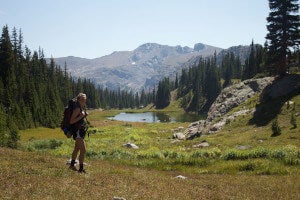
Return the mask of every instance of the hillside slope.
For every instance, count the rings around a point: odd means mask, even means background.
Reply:
[[[280,79],[276,79],[273,77],[269,77],[258,79],[250,79],[228,87],[223,90],[222,91],[210,108],[206,120],[201,120],[198,122],[192,123],[185,132],[188,138],[193,138],[202,134],[209,134],[220,130],[224,126],[232,121],[239,116],[244,115],[252,116],[252,119],[247,123],[259,126],[265,126],[276,118],[285,103],[286,104],[294,96],[300,95],[300,75],[293,74],[295,75],[287,75]],[[252,98],[254,98],[252,104],[246,106],[243,103]],[[296,116],[300,114],[296,111],[294,111]],[[297,106],[293,102],[293,106]]]

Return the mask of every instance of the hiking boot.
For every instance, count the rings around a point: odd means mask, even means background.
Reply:
[[[78,172],[81,173],[85,173],[87,172],[83,169],[79,169]]]
[[[68,168],[74,171],[78,171],[75,166],[72,166],[72,165]]]

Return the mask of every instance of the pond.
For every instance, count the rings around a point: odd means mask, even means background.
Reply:
[[[154,112],[134,113],[125,113],[123,112],[109,118],[110,119],[121,121],[132,122],[145,122],[150,123],[161,122],[165,123],[180,122],[192,122],[197,121],[201,119],[204,119],[204,116],[200,116],[195,114],[189,114],[185,113],[183,114],[169,113],[171,114],[164,112]]]

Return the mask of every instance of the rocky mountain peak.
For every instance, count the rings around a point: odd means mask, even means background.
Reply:
[[[143,52],[146,53],[151,51],[162,47],[162,45],[155,43],[146,43],[139,46],[139,47],[134,50],[135,51]]]
[[[146,43],[141,45],[132,51],[116,51],[109,55],[93,59],[87,59],[75,57],[55,58],[54,59],[57,65],[63,66],[67,65],[68,70],[72,76],[92,79],[95,83],[111,89],[119,89],[123,90],[139,91],[142,89],[151,89],[164,77],[176,74],[188,60],[200,56],[204,57],[213,55],[216,50],[217,53],[222,50],[220,48],[202,44],[201,43],[197,44],[197,51],[188,47],[163,45],[155,43]]]
[[[194,45],[194,51],[200,51],[204,49],[205,47],[205,45],[201,43],[198,43]]]

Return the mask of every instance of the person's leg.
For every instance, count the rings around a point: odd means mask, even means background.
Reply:
[[[72,155],[72,160],[76,160],[77,156],[78,153],[80,149],[80,145],[77,139],[76,138],[74,149]]]
[[[85,172],[84,168],[83,170],[83,165],[86,151],[86,147],[84,139],[80,138],[76,139],[78,141],[79,149],[80,149],[79,160],[80,167],[79,172]]]
[[[70,168],[74,170],[78,170],[75,168],[75,163],[77,156],[78,153],[80,149],[79,146],[80,146],[78,142],[77,141],[76,139],[74,149],[72,155],[71,165]]]

